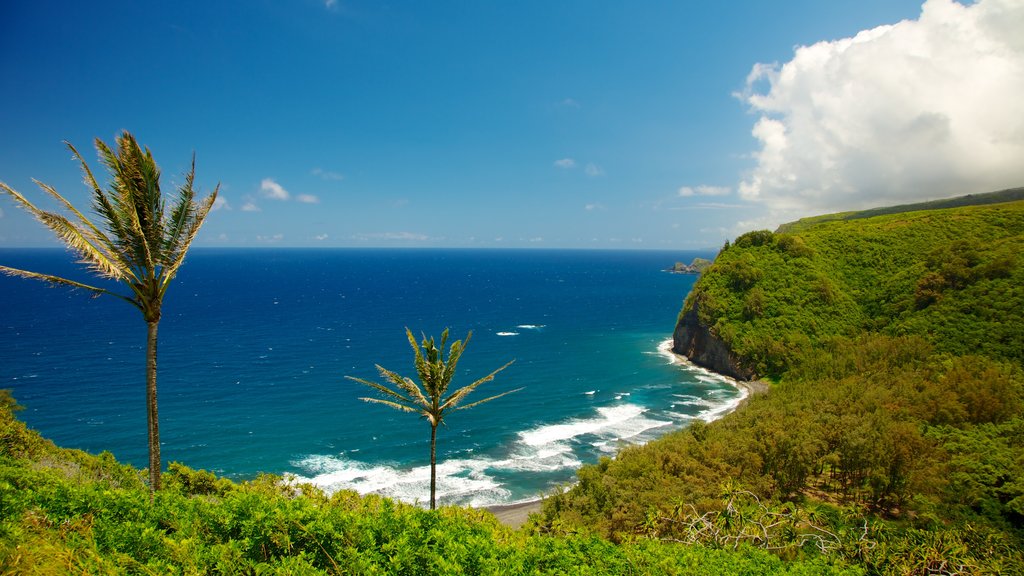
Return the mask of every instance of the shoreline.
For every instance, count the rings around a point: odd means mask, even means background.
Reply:
[[[658,346],[659,351],[670,357],[672,363],[713,374],[741,392],[741,397],[724,412],[716,414],[710,421],[717,420],[738,409],[752,396],[767,393],[769,389],[769,383],[763,380],[742,381],[731,378],[697,365],[690,361],[687,357],[672,350],[672,339],[668,339]],[[500,523],[513,529],[518,529],[527,522],[530,514],[537,513],[542,509],[543,497],[532,500],[509,504],[502,504],[486,506],[479,508],[491,512]]]
[[[669,338],[661,343],[657,348],[665,355],[672,358],[672,363],[687,367],[692,370],[703,372],[712,375],[740,391],[742,396],[729,410],[716,415],[715,420],[735,410],[750,396],[766,393],[769,389],[769,383],[762,379],[745,381],[735,379],[694,363],[686,356],[673,350],[673,339]]]
[[[543,504],[543,499],[536,499],[517,503],[486,506],[481,508],[492,513],[500,523],[513,529],[517,529],[526,523],[530,514],[540,512]]]

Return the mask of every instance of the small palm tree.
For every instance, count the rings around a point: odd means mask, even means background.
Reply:
[[[86,184],[92,188],[92,209],[101,224],[97,226],[50,186],[35,180],[37,185],[61,204],[71,215],[41,210],[8,185],[0,182],[0,188],[57,235],[98,277],[120,281],[130,292],[126,295],[60,277],[0,266],[0,272],[90,291],[95,295],[112,295],[131,304],[140,310],[148,326],[146,362],[146,392],[149,456],[150,492],[160,489],[161,467],[157,399],[157,329],[161,314],[162,300],[171,281],[184,261],[187,252],[215,201],[219,186],[201,202],[194,202],[195,156],[172,208],[167,212],[159,185],[160,172],[148,147],[143,151],[132,135],[125,130],[117,139],[116,153],[98,138],[95,143],[101,161],[107,168],[112,178],[108,192],[102,189],[79,152],[69,143],[65,143],[82,166]]]
[[[436,509],[436,434],[438,426],[444,422],[445,415],[449,411],[468,409],[520,390],[512,390],[468,404],[461,404],[464,399],[479,386],[494,379],[495,375],[511,365],[514,361],[509,362],[486,376],[447,395],[448,388],[455,374],[457,364],[472,335],[471,331],[464,341],[456,341],[451,346],[446,360],[443,354],[449,335],[447,328],[443,331],[439,348],[432,339],[424,336],[421,345],[417,343],[411,331],[406,327],[407,337],[415,355],[415,367],[420,384],[378,365],[375,366],[388,385],[350,376],[346,377],[381,392],[385,398],[360,398],[366,402],[379,403],[405,412],[420,413],[431,425],[430,454],[431,477],[430,490],[430,509]]]

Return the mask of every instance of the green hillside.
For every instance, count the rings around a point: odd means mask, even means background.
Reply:
[[[736,357],[727,359],[772,382],[767,393],[751,397],[743,408],[712,424],[700,423],[578,471],[579,484],[547,500],[539,526],[566,530],[590,529],[624,542],[637,535],[719,546],[744,543],[772,550],[783,557],[806,558],[820,554],[853,562],[876,574],[1024,574],[1024,308],[1024,201],[904,212],[862,218],[845,215],[804,220],[778,233],[753,231],[726,245],[695,285],[680,314],[678,333],[706,347],[708,338],[723,342]]]
[[[976,354],[1022,363],[1024,355],[1024,202],[900,213],[863,219],[805,222],[791,233],[750,232],[723,250],[692,291],[686,306],[700,305],[701,320],[759,375],[778,376],[785,372],[797,354],[834,336],[854,336],[864,332],[921,336],[941,351],[956,354]]]
[[[877,208],[860,211],[848,212],[817,216],[802,219],[791,223],[784,224],[775,232],[782,233],[791,233],[800,231],[807,227],[827,221],[846,220],[854,220],[901,213],[993,204],[1006,203],[1024,200],[1024,187],[980,194],[972,194],[951,198],[918,203]]]

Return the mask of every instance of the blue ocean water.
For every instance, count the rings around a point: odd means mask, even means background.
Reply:
[[[434,336],[450,326],[453,338],[474,332],[454,384],[465,385],[513,359],[515,363],[475,393],[477,399],[517,387],[525,390],[469,410],[450,413],[447,426],[438,431],[440,502],[481,505],[527,500],[574,478],[575,469],[629,443],[644,442],[697,418],[710,419],[736,405],[742,394],[720,377],[680,363],[666,350],[678,311],[695,278],[661,271],[675,262],[711,256],[708,252],[617,251],[373,249],[317,250],[233,250],[195,249],[168,291],[160,326],[159,395],[163,458],[239,479],[263,472],[294,475],[330,490],[348,488],[424,503],[429,497],[429,424],[415,416],[358,400],[373,393],[345,375],[376,379],[375,363],[413,377],[412,355],[403,328]],[[106,450],[142,468],[146,463],[144,384],[145,325],[139,312],[122,301],[0,276],[0,387],[13,389],[28,424],[61,445],[96,452]],[[0,264],[86,279],[67,253],[57,250],[2,250]]]

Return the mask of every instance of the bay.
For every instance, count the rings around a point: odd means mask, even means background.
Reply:
[[[454,385],[468,383],[513,359],[515,363],[477,391],[478,398],[523,386],[524,390],[470,410],[451,413],[447,425],[438,431],[440,502],[479,506],[528,500],[574,478],[575,469],[632,443],[645,442],[698,418],[710,419],[736,405],[742,394],[718,376],[674,361],[666,346],[682,303],[696,277],[662,272],[676,262],[714,255],[706,251],[463,250],[422,249],[195,249],[168,291],[160,327],[159,380],[162,457],[242,480],[263,472],[292,475],[331,490],[350,488],[422,503],[429,499],[429,426],[422,418],[358,400],[373,393],[345,375],[376,379],[375,363],[413,377],[412,355],[403,329],[436,336],[448,326],[454,339],[473,333]],[[96,452],[105,450],[139,467],[146,465],[144,382],[145,325],[139,312],[122,301],[0,276],[0,387],[13,389],[28,424],[61,445]],[[59,250],[0,250],[0,264],[88,280],[69,254]]]

